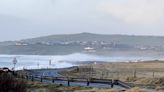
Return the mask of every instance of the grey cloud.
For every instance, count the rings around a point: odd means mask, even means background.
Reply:
[[[161,16],[162,14],[163,16],[163,11],[159,12],[158,16],[155,14],[151,16],[156,18],[153,19],[158,21],[158,23],[152,24],[146,22],[143,24],[139,22],[138,21],[144,21],[148,20],[149,22],[149,17],[144,16],[140,19],[133,17],[135,16],[130,16],[128,12],[123,13],[120,11],[126,11],[126,9],[130,9],[128,10],[131,11],[131,8],[124,8],[124,7],[127,3],[130,7],[130,4],[131,0],[109,0],[54,0],[0,0],[0,41],[7,40],[13,40],[22,39],[41,36],[45,35],[60,34],[68,34],[73,33],[88,32],[106,34],[117,34],[150,35],[164,35],[163,29],[164,29],[163,25],[164,23],[163,22],[158,20],[158,19],[163,20]],[[155,3],[154,5],[156,6],[161,2],[159,6],[162,8],[163,2],[160,1],[162,0],[150,0]],[[142,0],[132,0],[134,1],[138,3],[140,3],[144,1]],[[147,13],[149,14],[156,13],[154,10],[150,12]],[[136,5],[135,10],[139,10],[143,8],[137,8],[137,6]],[[119,3],[122,6],[118,7],[117,7]],[[138,13],[135,11],[131,12],[134,13]],[[131,21],[126,22],[128,21],[127,20],[131,19]],[[145,13],[141,13],[141,15],[143,14],[147,14]],[[145,6],[147,3],[144,2]],[[117,8],[117,9],[113,9],[113,8]],[[151,7],[150,5],[147,6]],[[137,23],[133,23],[136,22],[137,21]],[[110,7],[108,6],[111,5]],[[152,8],[154,7],[153,5]]]

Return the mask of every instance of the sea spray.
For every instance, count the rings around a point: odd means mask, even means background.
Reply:
[[[64,55],[32,55],[0,55],[0,67],[6,67],[13,68],[14,66],[12,62],[15,57],[18,61],[16,65],[16,69],[24,69],[22,68],[29,69],[47,68],[64,68],[68,67],[75,66],[79,63],[88,62],[98,61],[101,62],[101,61],[106,62],[125,62],[141,60],[152,60],[156,59],[156,58],[148,57],[140,57],[134,56],[136,57],[128,56],[114,56],[101,56],[88,54],[80,53],[72,53],[74,54]],[[49,61],[51,60],[51,65],[49,65]],[[163,58],[158,58],[159,59],[163,60]]]

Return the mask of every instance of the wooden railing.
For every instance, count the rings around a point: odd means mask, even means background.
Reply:
[[[133,87],[131,86],[126,83],[119,80],[106,79],[102,79],[90,78],[80,78],[66,77],[56,77],[44,76],[40,76],[26,75],[27,76],[23,76],[22,78],[33,81],[37,81],[35,80],[42,82],[44,81],[42,80],[48,80],[53,82],[51,83],[55,83],[55,81],[66,81],[68,86],[70,86],[70,83],[73,82],[77,82],[86,83],[87,86],[91,85],[89,84],[91,83],[106,84],[110,85],[112,89],[114,86],[115,85],[117,85],[127,89],[129,89]]]

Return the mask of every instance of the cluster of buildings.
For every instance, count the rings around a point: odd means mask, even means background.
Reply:
[[[164,50],[164,46],[147,46],[137,45],[133,46],[126,44],[121,44],[116,42],[112,42],[98,41],[67,41],[51,42],[47,41],[46,43],[46,41],[36,42],[27,42],[19,41],[14,44],[17,46],[21,46],[36,45],[42,45],[53,46],[57,45],[61,46],[59,45],[75,46],[84,46],[84,50],[88,51],[92,50],[90,51],[95,51],[95,49],[127,49],[142,50]]]

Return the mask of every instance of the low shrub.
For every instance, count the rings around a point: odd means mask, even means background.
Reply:
[[[1,72],[0,75],[0,92],[26,92],[26,82],[22,80],[14,78],[13,76],[7,73],[3,72]]]

